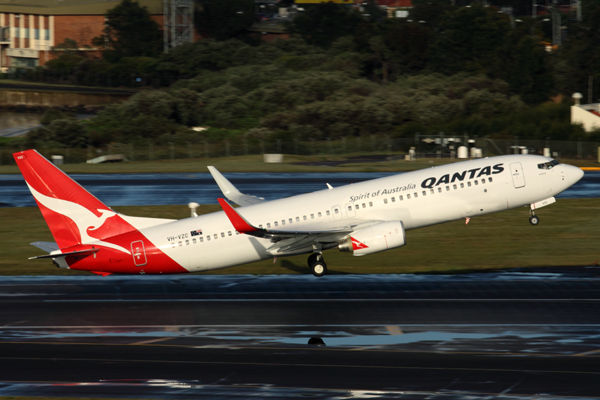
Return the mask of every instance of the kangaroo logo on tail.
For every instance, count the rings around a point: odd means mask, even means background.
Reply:
[[[111,210],[101,209],[97,209],[101,216],[97,216],[90,210],[76,203],[43,195],[36,190],[28,183],[28,186],[36,200],[45,207],[54,212],[68,218],[74,222],[79,231],[80,243],[84,244],[94,242],[97,244],[130,254],[128,250],[115,244],[103,241],[96,237],[90,236],[101,227],[103,226],[107,219],[108,219],[118,214]]]

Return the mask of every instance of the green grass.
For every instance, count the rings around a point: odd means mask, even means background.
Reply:
[[[557,203],[537,211],[542,223],[534,228],[528,222],[528,209],[524,208],[473,218],[467,226],[464,220],[415,230],[407,231],[407,245],[401,248],[363,257],[354,257],[348,253],[341,253],[336,250],[329,250],[324,253],[331,274],[392,273],[450,273],[522,267],[576,266],[597,264],[600,258],[600,230],[598,226],[600,219],[600,199],[560,199]],[[0,237],[2,245],[0,249],[0,275],[68,275],[89,273],[58,269],[47,260],[26,260],[44,252],[28,244],[34,241],[54,241],[37,208],[2,208],[0,212]],[[306,255],[278,259],[275,263],[270,260],[210,272],[207,274],[271,274],[308,273]],[[135,216],[186,219],[190,210],[184,205],[167,206],[115,207],[116,211]],[[199,211],[205,213],[220,210],[216,205],[200,206]]]
[[[344,158],[353,155],[332,155],[300,156],[284,155],[284,163],[278,164],[270,164],[264,163],[262,155],[258,155],[189,159],[144,161],[120,163],[94,164],[66,164],[61,166],[62,170],[69,174],[76,173],[167,173],[208,172],[206,167],[210,165],[214,166],[222,172],[285,172],[289,173],[300,172],[384,172],[411,171],[456,162],[461,160],[439,159],[419,159],[413,162],[398,160],[375,162],[355,163],[349,162]],[[561,160],[565,163],[583,167],[597,167],[600,165],[592,160]],[[2,165],[0,169],[0,174],[17,174],[21,173],[15,165]],[[342,161],[338,166],[326,166],[317,164],[328,161]],[[318,165],[300,165],[296,163],[314,163]]]

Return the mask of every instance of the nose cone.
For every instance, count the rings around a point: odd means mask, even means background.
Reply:
[[[569,181],[571,186],[576,183],[580,180],[581,180],[584,175],[584,171],[581,169],[577,167],[570,165],[565,165],[566,173],[567,173],[568,181]]]

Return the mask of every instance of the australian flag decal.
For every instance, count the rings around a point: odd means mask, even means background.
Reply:
[[[191,236],[197,236],[202,235],[202,230],[200,229],[193,231],[190,232]]]

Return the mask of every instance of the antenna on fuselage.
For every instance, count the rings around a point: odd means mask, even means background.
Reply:
[[[194,202],[190,202],[189,204],[188,202],[188,207],[190,208],[191,212],[191,217],[197,217],[198,215],[196,211],[196,209],[200,206],[198,203]]]

